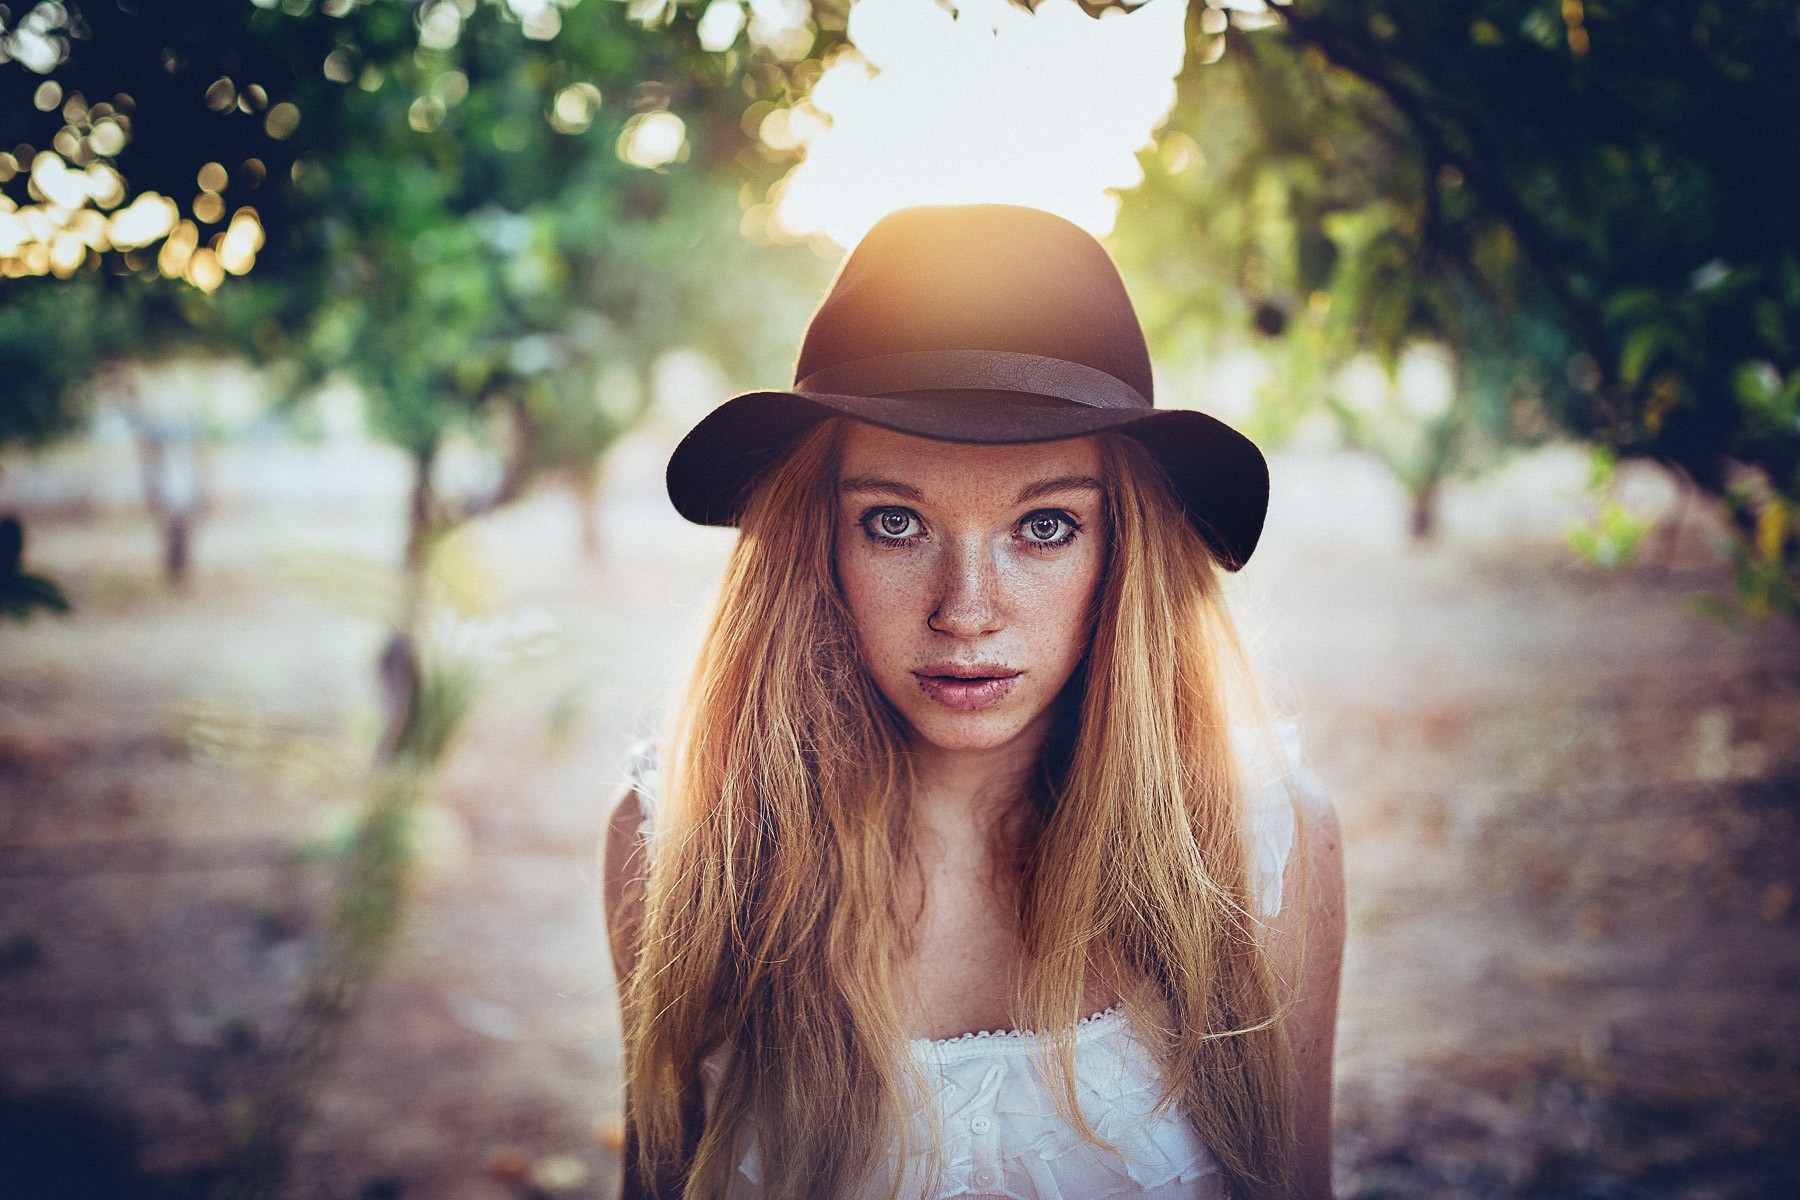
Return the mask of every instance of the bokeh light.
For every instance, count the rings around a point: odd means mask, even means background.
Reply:
[[[702,15],[696,30],[702,48],[710,52],[722,52],[733,46],[745,27],[746,18],[742,4],[737,0],[712,0]]]
[[[590,83],[582,82],[567,86],[558,92],[553,102],[550,118],[552,126],[560,133],[575,134],[583,132],[588,128],[601,108],[602,96],[599,90]]]
[[[154,192],[145,192],[136,197],[130,205],[116,213],[110,221],[108,234],[112,244],[121,249],[131,249],[144,247],[167,235],[179,220],[179,209],[171,199]]]
[[[636,115],[629,120],[620,135],[618,146],[619,157],[632,165],[647,168],[657,168],[684,159],[688,152],[684,122],[675,114],[662,109]]]
[[[257,213],[253,208],[245,207],[236,212],[217,247],[219,261],[224,270],[235,275],[245,274],[254,264],[255,256],[264,243],[264,233]]]
[[[289,137],[297,127],[300,119],[300,111],[293,103],[283,102],[277,104],[269,110],[265,123],[265,128],[270,137],[279,140]]]

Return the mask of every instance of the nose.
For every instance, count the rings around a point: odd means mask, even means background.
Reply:
[[[928,619],[928,625],[933,631],[961,638],[971,638],[998,631],[1004,624],[1000,573],[991,548],[980,539],[968,539],[949,544],[943,556],[937,606]]]

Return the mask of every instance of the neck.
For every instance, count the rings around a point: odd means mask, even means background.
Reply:
[[[912,806],[914,830],[941,855],[954,858],[987,857],[1004,849],[1016,833],[1014,819],[1025,811],[1027,780],[1038,759],[1049,725],[1049,711],[1002,747],[951,751],[916,739],[910,750],[915,784]]]

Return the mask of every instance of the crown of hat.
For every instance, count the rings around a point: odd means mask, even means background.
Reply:
[[[877,356],[943,350],[1004,351],[1062,359],[1106,372],[1136,389],[1147,403],[1152,397],[1150,360],[1143,333],[1115,264],[1101,243],[1079,226],[1043,210],[1011,205],[923,205],[891,212],[874,225],[846,259],[806,331],[796,366],[796,382],[819,370]]]

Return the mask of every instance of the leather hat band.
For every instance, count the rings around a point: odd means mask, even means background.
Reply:
[[[1005,351],[969,350],[938,350],[889,354],[850,361],[815,371],[795,383],[796,392],[876,396],[900,393],[965,389],[1015,392],[1059,398],[1094,408],[1113,409],[1151,408],[1151,402],[1135,388],[1107,372],[1059,358]]]

